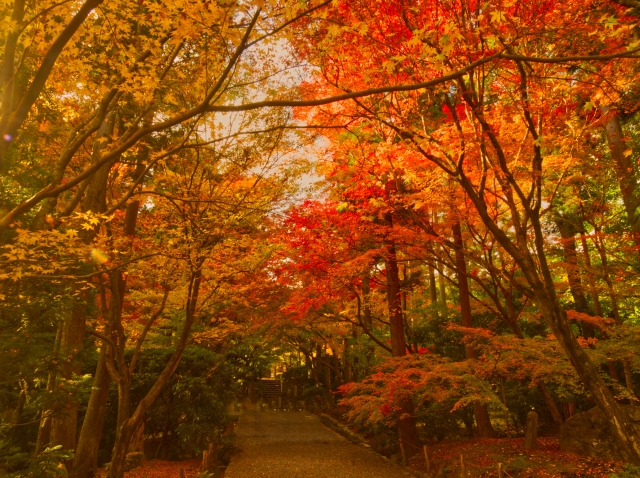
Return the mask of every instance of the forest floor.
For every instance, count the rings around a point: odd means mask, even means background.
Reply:
[[[538,437],[539,448],[535,450],[525,450],[523,446],[524,438],[513,438],[510,447],[508,439],[474,439],[452,442],[440,442],[429,447],[430,460],[435,477],[460,477],[460,455],[463,455],[466,470],[470,478],[498,477],[498,463],[502,463],[507,478],[608,478],[615,473],[620,477],[635,476],[623,473],[621,464],[617,462],[599,460],[560,451],[557,437]],[[426,471],[425,457],[421,454],[413,457],[409,462],[411,468],[422,473]]]

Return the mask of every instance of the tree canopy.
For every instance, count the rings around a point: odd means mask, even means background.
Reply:
[[[286,379],[299,384],[316,403],[373,430],[397,430],[399,447],[409,456],[421,449],[420,423],[444,439],[461,423],[482,438],[502,433],[495,417],[509,406],[522,425],[531,406],[557,427],[578,409],[599,408],[625,461],[640,466],[640,436],[628,409],[638,403],[640,230],[639,29],[640,3],[630,0],[532,0],[254,1],[0,0],[0,352],[1,456],[15,477],[73,472],[74,476],[93,477],[101,449],[109,448],[109,478],[123,478],[129,452],[160,436],[157,454],[180,442],[181,453],[199,452],[229,436],[228,403],[253,390],[264,370],[276,362],[287,364]]]

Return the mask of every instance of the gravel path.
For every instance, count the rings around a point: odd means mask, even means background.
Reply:
[[[248,412],[242,415],[236,428],[237,445],[242,451],[234,455],[225,474],[225,478],[400,478],[410,475],[400,467],[385,460],[374,452],[361,445],[354,444],[322,425],[318,418],[305,412],[283,412],[266,411],[262,412]]]

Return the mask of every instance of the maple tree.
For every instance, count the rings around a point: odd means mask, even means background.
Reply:
[[[101,432],[108,425],[112,438],[110,477],[123,477],[127,453],[144,433],[145,421],[158,430],[157,400],[177,391],[174,376],[190,347],[216,351],[241,380],[255,380],[268,355],[306,357],[299,371],[315,405],[379,430],[397,428],[400,450],[406,459],[421,450],[417,422],[439,430],[462,423],[481,437],[493,437],[501,426],[494,418],[517,400],[519,418],[532,399],[545,406],[545,418],[562,425],[561,403],[599,406],[631,462],[640,464],[640,442],[623,404],[637,401],[637,292],[640,250],[637,173],[638,132],[637,1],[454,1],[168,2],[92,0],[59,3],[6,1],[0,7],[3,42],[0,52],[0,325],[6,387],[4,450],[31,450],[33,468],[61,462],[77,476],[91,476],[96,468]],[[135,387],[142,361],[160,347],[168,347],[143,394]],[[212,412],[211,429],[190,428],[198,448],[224,427],[224,416]],[[298,184],[309,170],[309,158],[315,158],[318,183],[304,202]],[[220,352],[230,338],[239,342],[232,353]]]
[[[578,160],[576,142],[585,130],[566,125],[569,120],[580,126],[585,120],[579,111],[579,98],[585,98],[585,83],[592,87],[583,111],[634,93],[616,85],[610,88],[601,81],[603,70],[620,68],[623,62],[609,62],[599,69],[594,87],[589,81],[593,67],[584,63],[596,37],[601,60],[607,60],[606,54],[620,48],[633,52],[637,44],[631,34],[634,20],[618,21],[626,12],[595,3],[578,7],[567,3],[535,2],[526,6],[509,2],[483,6],[478,2],[437,2],[429,5],[389,2],[361,5],[352,2],[336,4],[330,14],[345,27],[317,28],[317,61],[321,69],[317,82],[308,86],[311,95],[336,90],[357,91],[361,84],[426,83],[429,78],[443,79],[447,72],[464,70],[464,74],[449,79],[449,84],[412,93],[378,96],[311,112],[314,120],[351,122],[351,130],[359,143],[369,142],[372,156],[382,158],[361,171],[359,179],[378,175],[378,184],[398,191],[392,196],[374,195],[374,199],[387,200],[388,208],[419,224],[428,235],[437,236],[426,206],[438,183],[448,183],[447,199],[460,198],[461,206],[444,208],[484,235],[514,261],[522,277],[518,291],[533,301],[574,365],[586,388],[611,422],[623,447],[638,461],[638,436],[600,377],[599,373],[575,338],[559,299],[546,247],[545,220],[554,205],[555,195],[564,178],[552,165]],[[623,197],[630,183],[627,175],[619,175]],[[458,256],[456,271],[466,281],[464,263]],[[633,205],[624,198],[633,225]],[[461,287],[463,314],[466,294]],[[366,65],[354,58],[366,58]]]

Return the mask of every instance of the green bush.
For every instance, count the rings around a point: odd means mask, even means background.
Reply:
[[[615,473],[609,475],[609,478],[636,478],[640,477],[640,467],[630,464],[625,464],[622,471]]]
[[[7,464],[10,469],[18,469],[9,475],[10,478],[67,478],[68,474],[64,462],[73,459],[73,453],[62,449],[62,446],[54,446],[56,447],[47,448],[42,452],[34,456],[24,453],[16,453],[7,457]]]
[[[237,383],[233,377],[234,368],[227,363],[224,356],[198,346],[191,346],[186,348],[180,364],[175,373],[145,416],[145,436],[156,437],[155,447],[151,452],[150,458],[179,459],[200,455],[210,442],[220,440],[230,421],[225,405],[235,399]],[[155,382],[172,352],[171,348],[154,348],[143,351],[133,376],[131,396],[131,410],[133,410]],[[109,401],[108,414],[105,421],[104,434],[101,448],[110,450],[113,446],[116,418],[117,391],[112,383]]]

